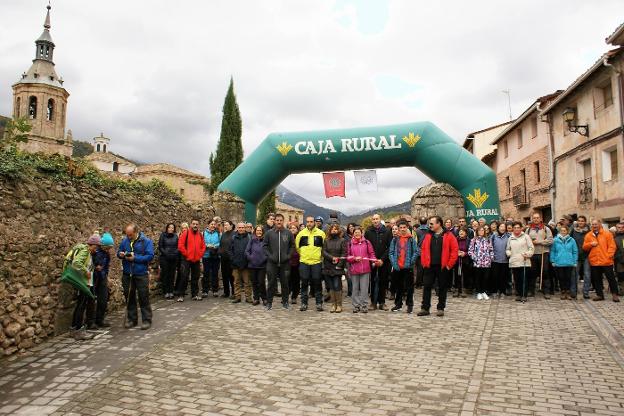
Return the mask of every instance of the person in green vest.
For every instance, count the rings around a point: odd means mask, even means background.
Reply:
[[[99,247],[101,242],[99,235],[95,234],[90,236],[86,243],[80,243],[75,245],[68,253],[65,258],[63,266],[63,273],[69,267],[75,269],[85,280],[89,287],[93,287],[93,273],[95,268],[93,260],[93,256]],[[71,330],[72,337],[77,340],[86,340],[94,338],[94,334],[86,332],[84,325],[85,312],[89,304],[93,299],[83,292],[79,291],[76,305],[73,314]]]

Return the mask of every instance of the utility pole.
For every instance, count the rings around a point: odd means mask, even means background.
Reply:
[[[508,101],[509,117],[510,121],[513,120],[512,112],[511,108],[510,91],[509,89],[505,90],[502,90],[502,93],[507,95]]]

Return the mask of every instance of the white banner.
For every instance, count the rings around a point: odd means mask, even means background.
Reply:
[[[377,183],[377,179],[376,170],[367,170],[365,171],[354,171],[354,175],[357,188],[359,193],[372,192],[377,192],[378,188]]]

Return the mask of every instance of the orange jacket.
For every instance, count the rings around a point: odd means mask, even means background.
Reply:
[[[612,266],[614,263],[614,256],[616,249],[615,241],[613,235],[608,231],[607,231],[602,228],[599,231],[598,236],[595,236],[593,231],[590,230],[584,237],[583,248],[584,251],[589,252],[588,257],[591,266]],[[598,242],[598,246],[592,247],[591,243],[595,241]]]

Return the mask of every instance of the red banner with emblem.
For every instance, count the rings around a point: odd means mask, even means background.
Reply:
[[[331,172],[329,173],[323,173],[324,186],[326,198],[336,197],[346,197],[345,190],[345,172]]]

